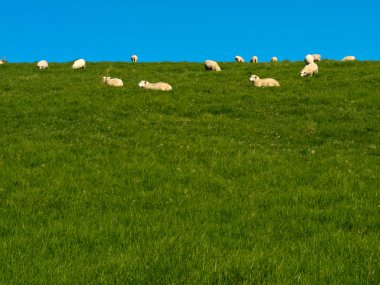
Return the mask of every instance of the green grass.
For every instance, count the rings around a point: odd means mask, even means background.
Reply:
[[[86,70],[70,70],[70,64],[50,63],[50,70],[38,71],[34,64],[6,64],[0,68],[0,284],[380,284],[380,62],[351,62],[321,61],[319,65],[320,74],[310,78],[298,76],[304,64],[300,62],[261,63],[257,64],[221,63],[222,73],[205,72],[202,63],[88,63]],[[141,80],[169,82],[173,87],[173,92],[159,92],[140,89],[137,85]],[[254,88],[249,81],[250,74],[278,79],[281,88]],[[102,86],[101,78],[105,74],[124,80],[124,88]]]

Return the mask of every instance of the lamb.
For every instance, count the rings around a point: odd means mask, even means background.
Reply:
[[[123,85],[123,81],[121,79],[117,78],[113,78],[104,76],[103,79],[103,83],[105,83],[107,85],[115,87],[122,87]]]
[[[218,64],[218,63],[212,60],[207,60],[204,62],[206,70],[219,71],[221,71],[221,69]]]
[[[314,54],[312,55],[314,60],[315,61],[321,61],[321,55],[319,54]]]
[[[37,67],[40,69],[48,69],[48,62],[46,60],[42,60],[37,63]]]
[[[277,57],[272,57],[270,61],[273,62],[277,62],[278,61]]]
[[[311,54],[307,54],[305,57],[304,61],[306,64],[310,64],[310,63],[314,62],[314,58]]]
[[[138,59],[137,55],[132,55],[131,57],[131,61],[134,63],[135,63],[139,60]]]
[[[72,66],[72,69],[76,70],[77,69],[85,69],[86,65],[86,63],[84,59],[77,59],[79,60],[75,60]]]
[[[152,83],[142,80],[138,85],[140,88],[156,90],[166,91],[170,91],[172,90],[172,86],[167,83],[162,82]]]
[[[258,57],[257,56],[253,56],[250,61],[252,63],[257,63],[258,61]]]
[[[259,87],[279,87],[280,85],[278,81],[274,79],[270,78],[267,78],[261,79],[256,75],[251,75],[250,80],[254,85],[254,86]]]
[[[304,77],[309,75],[311,76],[315,74],[318,74],[318,65],[316,63],[312,62],[313,63],[310,63],[303,68],[301,72],[301,77]]]
[[[347,56],[343,58],[342,61],[355,61],[356,60],[355,56]]]
[[[243,58],[241,56],[237,55],[236,57],[235,55],[235,61],[238,62],[245,62]]]

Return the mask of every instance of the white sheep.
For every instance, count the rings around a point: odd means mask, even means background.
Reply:
[[[1,59],[0,61],[0,65],[8,63],[7,62],[7,60]]]
[[[135,63],[139,60],[138,59],[137,55],[132,55],[131,57],[131,61],[134,63]]]
[[[115,87],[122,87],[123,85],[123,81],[121,79],[117,78],[113,78],[104,76],[103,79],[103,83],[105,83],[107,85]]]
[[[238,62],[245,62],[243,58],[241,56],[237,55],[236,57],[235,55],[235,61]]]
[[[221,71],[221,69],[218,64],[218,63],[212,60],[207,60],[204,62],[206,70],[219,71]]]
[[[278,61],[277,57],[273,57],[269,60],[272,62],[277,62]]]
[[[312,62],[311,62],[302,69],[301,74],[300,72],[301,77],[304,77],[309,75],[311,76],[315,74],[318,74],[318,65],[316,63]]]
[[[355,56],[347,56],[343,58],[342,61],[355,61],[356,60]]]
[[[306,64],[310,64],[310,63],[314,62],[314,58],[311,54],[307,54],[305,57],[304,61]]]
[[[315,61],[321,61],[321,55],[319,54],[314,54],[312,55],[314,60]]]
[[[37,63],[37,67],[40,69],[48,69],[48,62],[46,60],[42,60]]]
[[[86,67],[86,63],[84,59],[77,59],[79,60],[75,60],[72,66],[72,69],[84,69]]]
[[[254,86],[259,87],[279,87],[280,85],[278,81],[274,79],[270,78],[267,78],[261,79],[256,75],[251,75],[250,80],[254,85]]]
[[[143,80],[137,85],[140,87],[146,89],[158,90],[165,91],[170,91],[172,90],[172,86],[167,83],[162,82],[152,83]]]
[[[257,56],[253,56],[250,61],[252,63],[257,63],[258,61],[258,57]]]

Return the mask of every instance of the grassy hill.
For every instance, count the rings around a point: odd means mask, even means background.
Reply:
[[[9,64],[0,66],[0,271],[0,284],[323,284],[380,284],[380,62],[350,62],[322,61],[319,65],[320,74],[310,78],[300,78],[301,62],[258,63],[221,63],[222,73],[205,72],[202,63],[88,63],[86,70],[70,70],[70,64],[50,63],[50,70],[38,71],[34,64]],[[281,88],[254,88],[249,81],[250,74],[278,79]],[[169,82],[173,87],[173,92],[141,90],[137,85],[141,80]],[[124,87],[119,89],[105,86],[100,82],[103,74],[123,79]]]

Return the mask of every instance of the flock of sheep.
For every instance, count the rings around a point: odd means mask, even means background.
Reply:
[[[321,61],[321,55],[317,54],[309,54],[305,57],[304,61],[306,65],[300,72],[301,77],[309,76],[313,76],[314,74],[318,74],[318,66],[316,63],[317,61]],[[280,85],[278,81],[272,78],[265,78],[261,79],[258,75],[251,75],[250,80],[255,87],[279,87]],[[168,91],[172,90],[172,86],[170,84],[163,82],[151,83],[147,81],[143,80],[137,85],[140,87],[146,89],[159,90],[164,91]],[[123,81],[118,78],[113,78],[106,76],[102,78],[104,84],[115,87],[123,87]],[[215,71],[221,71],[221,69],[217,62],[212,60],[206,60],[204,63],[206,70]],[[75,70],[78,69],[84,69],[86,66],[86,61],[83,59],[76,59],[73,63],[71,68]],[[42,60],[37,63],[37,67],[40,69],[45,69],[49,68],[47,60]],[[353,61],[357,59],[353,56],[347,56],[342,59],[342,61]],[[235,58],[235,62],[245,62],[242,56],[237,55]],[[137,55],[131,55],[131,61],[135,64],[138,60]],[[258,56],[253,56],[250,61],[252,63],[258,63]],[[270,61],[272,62],[276,62],[278,61],[277,57],[272,57]],[[0,64],[4,64],[8,62],[4,60],[0,60]]]

